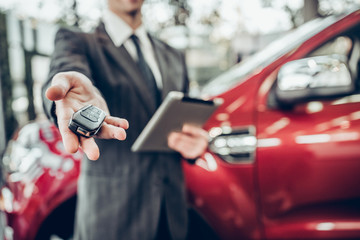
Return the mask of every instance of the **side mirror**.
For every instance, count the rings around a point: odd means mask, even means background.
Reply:
[[[277,84],[275,88],[275,96],[280,105],[289,106],[302,102],[314,99],[334,97],[352,93],[355,89],[355,83],[352,78],[347,63],[347,57],[340,55],[331,55],[327,56],[321,56],[306,58],[289,62],[283,65],[280,69],[278,75]]]

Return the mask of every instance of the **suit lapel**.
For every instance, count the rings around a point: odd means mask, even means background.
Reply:
[[[152,116],[156,109],[156,104],[155,99],[153,99],[151,94],[147,88],[146,84],[145,84],[139,68],[133,59],[127,51],[124,46],[119,47],[119,48],[115,46],[106,32],[102,23],[98,28],[96,32],[97,36],[105,51],[119,66],[123,70],[125,74],[130,79],[128,79],[131,84],[133,84],[139,98],[142,100],[143,104],[150,116]]]
[[[150,34],[149,37],[152,43],[154,49],[155,55],[159,68],[162,78],[162,83],[163,87],[162,92],[162,99],[164,99],[169,92],[169,91],[177,89],[176,88],[176,86],[172,79],[176,79],[176,77],[170,77],[169,74],[171,70],[174,66],[170,66],[166,55],[167,51],[164,46],[164,45],[154,39],[153,39]]]

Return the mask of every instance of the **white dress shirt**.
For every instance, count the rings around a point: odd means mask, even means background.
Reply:
[[[137,28],[134,33],[132,28],[125,22],[119,17],[108,9],[106,9],[103,16],[103,21],[107,32],[113,42],[115,46],[119,47],[123,45],[134,60],[137,61],[137,53],[136,48],[134,44],[130,38],[130,36],[134,34],[138,37],[140,44],[141,50],[147,63],[149,66],[153,74],[156,81],[157,86],[160,90],[162,87],[162,79],[161,75],[155,56],[154,50],[151,42],[143,25]]]

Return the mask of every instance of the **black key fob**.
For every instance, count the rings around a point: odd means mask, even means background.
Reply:
[[[76,134],[80,136],[86,137],[88,138],[93,136],[99,131],[106,116],[106,113],[100,109],[92,105],[88,105],[75,112],[70,120],[68,127],[71,130]]]

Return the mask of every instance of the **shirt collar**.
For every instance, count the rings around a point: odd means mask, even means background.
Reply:
[[[106,9],[103,16],[103,20],[105,28],[108,34],[115,45],[115,46],[119,47],[127,41],[132,34],[136,34],[139,39],[141,43],[146,44],[150,43],[149,42],[148,38],[147,33],[143,25],[139,26],[134,32],[132,28],[124,21],[114,13],[108,9]]]

